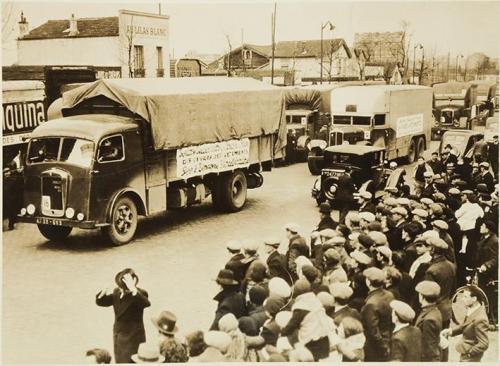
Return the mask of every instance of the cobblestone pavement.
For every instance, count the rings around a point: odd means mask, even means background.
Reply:
[[[184,334],[197,329],[207,330],[213,318],[215,303],[211,300],[217,290],[213,279],[227,259],[224,244],[227,240],[252,238],[260,240],[268,236],[283,235],[282,226],[289,221],[301,224],[303,234],[307,235],[319,220],[314,200],[309,195],[315,178],[308,173],[306,164],[301,163],[264,173],[265,181],[263,187],[249,191],[246,208],[239,213],[225,214],[213,212],[210,202],[184,210],[171,212],[141,221],[136,240],[124,247],[111,247],[100,237],[98,232],[77,230],[66,240],[60,243],[48,242],[40,235],[34,225],[20,224],[15,231],[3,233],[3,261],[2,346],[3,362],[8,364],[35,363],[40,364],[83,363],[86,349],[101,347],[112,351],[112,334],[113,312],[111,308],[100,308],[95,305],[94,296],[102,287],[113,287],[114,274],[125,267],[134,267],[140,278],[139,286],[147,290],[152,304],[144,314],[147,337],[152,340],[156,335],[150,318],[167,309],[177,314],[180,331]],[[496,360],[497,348],[497,333],[491,333],[492,341],[485,360]],[[457,353],[452,353],[450,360],[458,361]]]

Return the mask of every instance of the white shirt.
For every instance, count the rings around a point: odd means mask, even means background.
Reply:
[[[409,275],[413,278],[414,278],[418,269],[421,264],[430,262],[432,259],[432,257],[429,252],[425,252],[425,253],[418,257],[412,264],[409,271]]]
[[[466,231],[474,229],[476,224],[476,220],[484,216],[484,212],[482,208],[478,204],[474,203],[466,202],[456,211],[455,215],[457,219],[457,223],[458,223],[462,231]]]

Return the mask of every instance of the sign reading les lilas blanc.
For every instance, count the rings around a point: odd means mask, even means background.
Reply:
[[[231,140],[222,142],[212,143],[178,149],[176,153],[177,167],[177,176],[186,179],[195,176],[204,175],[210,173],[217,173],[238,168],[248,167],[249,163],[250,147],[250,140],[248,138],[240,140]]]

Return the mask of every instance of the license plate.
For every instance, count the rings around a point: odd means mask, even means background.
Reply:
[[[58,226],[62,226],[63,224],[62,220],[46,218],[37,218],[36,221],[37,224],[53,225]]]
[[[325,170],[322,171],[323,175],[324,175],[328,177],[340,177],[343,173],[342,171],[328,170],[323,169]]]

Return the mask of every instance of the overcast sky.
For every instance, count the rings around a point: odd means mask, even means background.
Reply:
[[[436,48],[438,54],[467,55],[476,52],[483,52],[492,57],[500,55],[500,1],[429,1],[425,2],[395,1],[382,2],[298,1],[277,1],[277,41],[319,39],[322,22],[330,21],[335,24],[334,32],[325,29],[324,37],[342,37],[351,46],[355,32],[399,31],[401,20],[407,20],[411,23],[412,42],[421,42],[429,53]],[[222,53],[227,49],[226,33],[230,37],[233,47],[241,44],[243,32],[244,43],[271,44],[271,16],[273,9],[273,1],[227,1],[161,1],[162,13],[170,16],[170,53],[181,58],[187,51],[194,50],[200,53]],[[80,1],[66,1],[52,2],[41,0],[34,2],[15,1],[9,27],[17,29],[20,10],[23,10],[31,29],[51,19],[68,19],[73,12],[76,17],[116,16],[120,8],[157,13],[159,1],[144,0],[140,3],[127,1],[84,2]],[[2,1],[3,21],[10,6]],[[3,50],[15,49],[15,42],[10,42]],[[2,63],[7,64],[8,60],[4,54]]]

